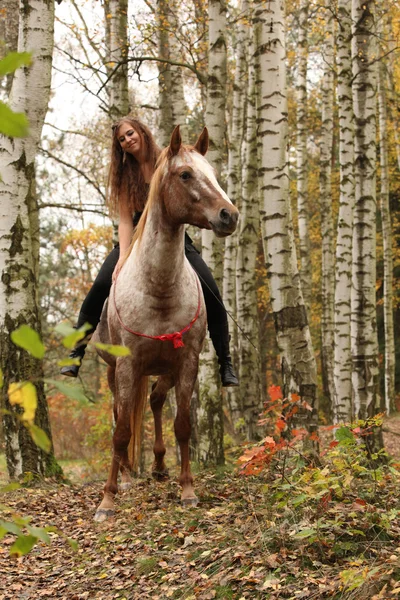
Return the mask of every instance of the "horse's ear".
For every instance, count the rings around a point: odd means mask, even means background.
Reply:
[[[174,129],[171,138],[168,152],[168,156],[171,157],[175,156],[179,151],[181,147],[182,143],[182,141],[180,133],[180,127],[178,124]]]
[[[208,131],[206,127],[205,126],[197,141],[194,147],[198,152],[204,156],[207,152],[209,145],[209,138]]]

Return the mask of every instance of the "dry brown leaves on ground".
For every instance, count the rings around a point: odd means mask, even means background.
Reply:
[[[227,473],[217,474],[207,472],[196,477],[196,489],[202,503],[196,508],[184,509],[179,506],[179,489],[175,480],[161,484],[148,479],[136,479],[134,489],[118,496],[116,518],[100,525],[93,521],[93,515],[101,497],[102,484],[72,485],[48,485],[44,488],[20,489],[5,496],[4,501],[14,513],[31,516],[34,526],[53,525],[79,544],[75,552],[61,535],[53,534],[51,546],[40,543],[27,556],[17,559],[9,558],[9,548],[13,540],[12,536],[4,538],[0,552],[0,600],[27,600],[40,598],[77,600],[90,599],[163,600],[167,598],[191,600],[244,599],[394,598],[400,594],[400,584],[395,582],[400,571],[400,541],[389,540],[372,545],[365,557],[345,557],[339,561],[321,541],[315,548],[299,540],[295,545],[286,543],[288,524],[279,519],[279,513],[271,514],[265,482],[258,479],[251,480]]]

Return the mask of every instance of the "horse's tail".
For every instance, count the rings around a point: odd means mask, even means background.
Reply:
[[[137,387],[134,392],[130,422],[131,436],[128,448],[128,458],[131,469],[136,471],[138,466],[138,460],[140,456],[141,446],[141,438],[142,424],[147,401],[148,387],[148,377],[144,375],[141,379]]]

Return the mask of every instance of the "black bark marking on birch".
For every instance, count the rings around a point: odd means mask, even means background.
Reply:
[[[18,254],[23,254],[23,247],[22,243],[24,238],[24,235],[26,230],[23,226],[22,221],[19,215],[16,220],[10,231],[11,245],[9,253],[11,258],[13,258]]]
[[[281,311],[273,313],[274,318],[275,328],[277,332],[283,332],[290,328],[298,328],[302,329],[308,325],[308,321],[306,309],[305,305],[299,305],[299,306],[283,308]]]

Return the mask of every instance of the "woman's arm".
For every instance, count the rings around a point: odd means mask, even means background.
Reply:
[[[115,281],[121,267],[124,258],[130,246],[134,229],[131,211],[125,202],[121,202],[119,209],[119,221],[118,232],[120,248],[120,257],[118,262],[113,273],[112,280]]]

